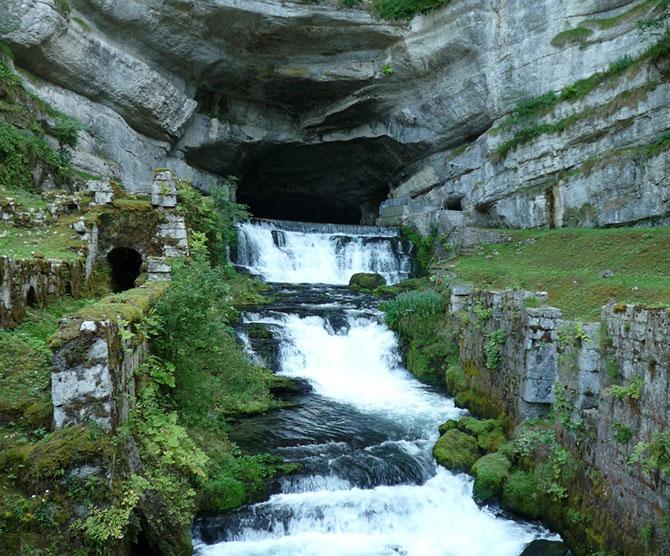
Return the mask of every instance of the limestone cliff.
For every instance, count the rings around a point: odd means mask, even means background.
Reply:
[[[283,0],[154,0],[119,2],[104,0],[8,0],[0,18],[0,39],[10,46],[32,90],[87,126],[73,161],[86,172],[119,178],[130,191],[148,190],[153,167],[167,166],[205,189],[230,173],[240,177],[239,197],[259,215],[317,220],[374,221],[382,200],[381,220],[386,223],[409,222],[426,229],[434,222],[448,228],[461,225],[523,227],[667,222],[669,188],[667,134],[670,127],[667,49],[649,50],[660,36],[639,31],[636,21],[655,15],[659,2],[615,0],[454,0],[445,7],[405,22],[386,23],[364,8],[347,9],[334,2],[308,3]]]

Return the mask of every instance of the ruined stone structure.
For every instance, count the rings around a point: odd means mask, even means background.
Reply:
[[[559,309],[533,306],[546,300],[545,294],[521,291],[475,291],[470,288],[454,287],[449,309],[454,323],[460,330],[460,361],[472,373],[476,373],[476,390],[516,421],[548,414],[552,404],[559,417],[560,439],[593,473],[576,484],[574,495],[589,498],[605,535],[609,527],[620,528],[632,539],[638,538],[640,524],[657,522],[663,516],[670,493],[667,475],[657,472],[650,474],[641,466],[629,464],[635,447],[641,442],[652,443],[668,430],[670,411],[667,394],[670,377],[670,315],[668,310],[629,305],[608,305],[602,308],[601,323],[579,323],[563,320]],[[486,354],[491,341],[497,343],[500,357],[493,361]]]

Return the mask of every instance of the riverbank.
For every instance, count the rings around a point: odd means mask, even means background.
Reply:
[[[152,549],[163,554],[191,554],[190,528],[195,512],[224,512],[267,496],[269,481],[296,468],[273,456],[243,453],[229,440],[230,422],[244,415],[267,411],[283,404],[273,393],[288,386],[248,360],[230,327],[237,322],[239,307],[268,302],[262,283],[237,273],[223,257],[237,207],[217,207],[212,200],[181,183],[180,208],[189,223],[190,258],[171,259],[172,284],[162,280],[147,281],[147,273],[137,277],[135,287],[120,293],[111,292],[115,276],[107,261],[98,259],[89,279],[81,282],[80,300],[64,296],[53,304],[45,300],[30,301],[18,327],[0,332],[0,545],[11,554],[86,554],[90,553],[129,554]],[[128,224],[136,215],[161,222],[162,212],[145,200],[120,200],[114,206],[116,219]],[[145,227],[124,229],[123,241],[142,242]],[[30,249],[48,253],[50,236],[42,233],[41,241],[31,241]],[[9,233],[16,235],[42,229],[10,227]],[[68,225],[66,238],[74,234]]]
[[[496,505],[523,517],[541,519],[560,532],[577,554],[663,554],[668,545],[667,488],[667,446],[668,406],[659,394],[667,383],[668,313],[661,302],[667,301],[667,283],[661,278],[668,264],[659,248],[669,237],[667,228],[649,229],[557,231],[511,233],[513,240],[506,244],[483,246],[472,254],[434,263],[432,279],[386,304],[388,323],[403,336],[408,368],[425,380],[441,379],[458,404],[485,420],[444,423],[435,454],[445,466],[474,474],[477,501]],[[421,326],[412,323],[426,308],[426,299],[438,298],[446,310],[438,305]],[[534,286],[541,291],[507,290],[510,286]],[[593,324],[567,319],[598,315]],[[444,341],[425,342],[427,325],[432,338]],[[604,309],[594,309],[602,301],[611,303]],[[647,303],[625,304],[643,299]]]

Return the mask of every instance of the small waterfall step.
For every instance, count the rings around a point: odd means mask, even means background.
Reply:
[[[238,245],[235,262],[240,267],[270,282],[317,283],[336,285],[346,285],[353,274],[361,272],[379,273],[390,283],[396,283],[410,276],[412,272],[411,246],[403,240],[397,228],[332,224],[321,224],[258,219],[238,224]]]

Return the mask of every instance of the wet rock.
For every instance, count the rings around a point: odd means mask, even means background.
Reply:
[[[600,272],[599,277],[605,279],[614,277],[615,273],[612,271],[607,269]]]
[[[572,553],[564,543],[560,541],[536,540],[529,544],[521,554],[520,556],[572,556]]]
[[[352,289],[372,290],[380,286],[386,285],[386,281],[383,276],[377,273],[356,273],[350,278],[349,285]]]
[[[469,472],[472,466],[479,458],[481,454],[475,438],[467,434],[457,430],[450,430],[440,437],[433,450],[433,455],[439,464],[451,470],[458,471]]]

